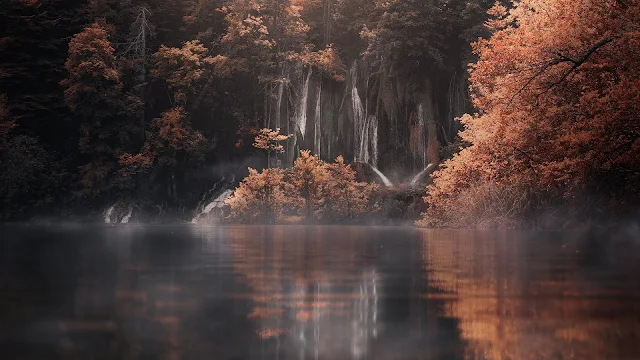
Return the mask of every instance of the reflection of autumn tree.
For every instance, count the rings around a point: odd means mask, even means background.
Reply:
[[[254,306],[247,316],[258,324],[257,335],[264,342],[270,340],[278,344],[276,350],[285,353],[292,350],[282,344],[294,345],[296,354],[299,350],[329,354],[334,349],[354,342],[359,346],[365,346],[366,339],[376,328],[374,317],[378,305],[374,288],[377,280],[375,271],[361,271],[370,267],[375,249],[368,253],[363,248],[368,246],[363,237],[367,235],[352,229],[325,228],[319,227],[313,229],[274,227],[270,228],[254,227],[233,227],[226,232],[234,259],[233,264],[236,273],[241,274],[251,289],[249,294]],[[316,238],[323,239],[339,236],[343,236],[345,241],[335,242],[312,241]],[[350,345],[337,351],[353,351]],[[342,264],[332,267],[328,262]],[[314,255],[302,257],[303,253]]]
[[[557,198],[573,199],[587,191],[599,194],[617,204],[635,204],[639,200],[637,188],[640,160],[638,156],[640,129],[636,106],[640,99],[640,56],[639,28],[640,8],[637,2],[609,0],[590,2],[575,0],[534,0],[518,2],[509,10],[497,4],[491,11],[494,18],[487,23],[495,31],[491,39],[478,41],[474,46],[480,60],[470,68],[474,104],[479,113],[462,117],[465,129],[461,134],[462,139],[471,145],[445,164],[445,169],[437,173],[427,201],[432,206],[428,216],[446,223],[456,199],[468,188],[484,183],[520,184]]]
[[[424,265],[429,274],[429,288],[438,289],[427,296],[441,296],[445,301],[444,316],[458,319],[462,338],[471,344],[466,355],[470,359],[484,358],[489,360],[524,359],[607,359],[630,358],[635,350],[631,344],[640,340],[640,335],[635,331],[638,319],[632,317],[625,319],[593,315],[599,312],[633,313],[634,304],[611,282],[594,287],[585,286],[589,282],[580,266],[577,244],[569,242],[560,250],[537,244],[544,257],[562,257],[563,263],[554,267],[546,263],[542,268],[534,260],[523,263],[513,259],[526,259],[531,249],[525,248],[526,242],[486,233],[468,233],[464,238],[453,232],[423,231],[421,235],[423,240]]]

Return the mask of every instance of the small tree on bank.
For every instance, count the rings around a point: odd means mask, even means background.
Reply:
[[[282,142],[287,140],[293,136],[280,134],[280,128],[273,130],[266,128],[262,128],[256,135],[255,140],[253,144],[253,147],[267,151],[268,168],[272,168],[272,163],[271,159],[274,152],[277,160],[277,154],[285,152]]]

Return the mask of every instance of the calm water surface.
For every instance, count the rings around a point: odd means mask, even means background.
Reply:
[[[437,231],[403,228],[343,227],[155,227],[63,226],[51,227],[2,226],[0,247],[0,359],[456,359],[640,359],[640,242],[595,234]]]

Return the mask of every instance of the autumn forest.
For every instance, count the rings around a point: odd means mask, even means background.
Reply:
[[[427,227],[486,228],[566,228],[634,217],[640,206],[640,1],[632,0],[234,0],[6,0],[0,14],[0,220],[59,218],[106,222],[311,223],[414,224]]]

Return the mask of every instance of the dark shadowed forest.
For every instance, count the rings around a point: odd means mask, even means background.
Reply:
[[[365,223],[387,221],[438,227],[522,227],[555,228],[604,222],[635,216],[640,206],[640,1],[632,0],[434,0],[7,0],[0,9],[0,219],[19,220],[49,217],[117,222],[189,221],[198,222]]]

